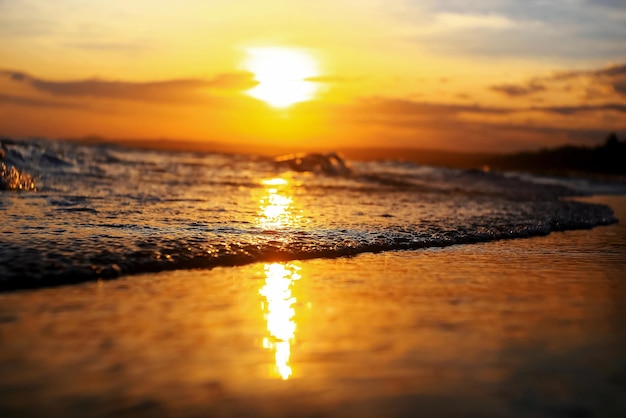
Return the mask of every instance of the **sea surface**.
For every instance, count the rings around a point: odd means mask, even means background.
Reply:
[[[278,159],[256,155],[128,149],[112,144],[84,144],[66,141],[2,139],[0,181],[0,290],[24,289],[118,277],[123,275],[171,270],[241,265],[252,263],[339,257],[368,252],[439,247],[544,235],[554,231],[590,228],[617,222],[611,207],[567,199],[576,196],[626,193],[625,183],[609,183],[585,179],[540,177],[527,174],[448,169],[395,161],[347,162],[335,154],[288,155]]]

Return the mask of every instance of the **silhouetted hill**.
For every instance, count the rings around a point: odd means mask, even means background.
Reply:
[[[469,153],[429,150],[407,149],[340,149],[341,153],[351,160],[369,160],[382,159],[408,161],[420,164],[433,165],[466,169],[491,169],[505,171],[511,170],[560,175],[571,174],[626,175],[626,141],[620,141],[616,134],[610,134],[605,143],[596,147],[570,146],[507,154],[483,153]]]
[[[585,147],[567,146],[551,149],[545,149],[534,152],[524,152],[493,157],[484,162],[491,168],[501,170],[515,170],[539,172],[581,172],[603,174],[626,175],[626,141],[620,141],[613,132],[603,145],[595,147]]]

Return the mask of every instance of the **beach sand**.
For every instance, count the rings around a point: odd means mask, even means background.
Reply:
[[[143,275],[79,285],[0,294],[0,417],[395,417],[626,417],[626,197],[605,196],[584,199],[609,204],[623,223],[591,230],[554,233],[544,237],[424,250],[366,254],[351,258],[325,259]]]

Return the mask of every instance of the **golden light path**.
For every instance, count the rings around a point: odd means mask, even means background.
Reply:
[[[318,83],[306,80],[319,75],[318,64],[311,55],[302,50],[283,47],[260,47],[247,49],[248,58],[243,66],[254,74],[258,85],[247,91],[247,94],[278,108],[284,108],[296,103],[312,99],[318,91]]]
[[[260,181],[266,187],[265,194],[259,199],[259,209],[258,220],[259,226],[265,230],[273,230],[295,225],[301,217],[293,211],[293,200],[291,188],[288,181],[282,178],[273,178]]]
[[[259,293],[266,300],[261,304],[269,335],[263,339],[263,348],[275,351],[275,365],[272,375],[287,380],[292,374],[292,370],[289,364],[291,353],[291,345],[295,336],[296,329],[294,305],[297,299],[292,295],[292,283],[300,278],[298,266],[288,263],[273,263],[264,265],[265,282]],[[258,225],[265,230],[275,230],[296,225],[299,219],[299,215],[294,214],[293,201],[293,192],[290,182],[286,179],[278,177],[262,180],[261,184],[265,187],[264,193],[259,200]]]
[[[275,374],[285,380],[292,376],[292,369],[290,365],[291,345],[295,337],[296,327],[294,306],[296,299],[292,294],[291,284],[301,277],[298,272],[300,268],[292,264],[273,263],[264,265],[265,285],[258,291],[267,301],[262,305],[270,336],[263,339],[263,347],[275,351]]]

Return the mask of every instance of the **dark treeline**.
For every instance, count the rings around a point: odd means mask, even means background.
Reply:
[[[574,174],[626,175],[626,141],[622,141],[613,133],[608,136],[604,144],[595,147],[575,146],[570,145],[555,148],[506,154],[468,153],[430,150],[408,149],[345,149],[340,151],[350,159],[363,160],[385,159],[407,161],[423,164],[468,169],[491,169],[504,171],[511,170],[560,175],[569,173]]]
[[[503,170],[516,170],[540,172],[583,172],[603,174],[615,174],[622,175],[626,174],[626,141],[620,141],[616,134],[612,133],[608,137],[604,144],[596,147],[568,146],[531,152],[525,152],[496,156],[487,160],[485,164],[494,169]]]

